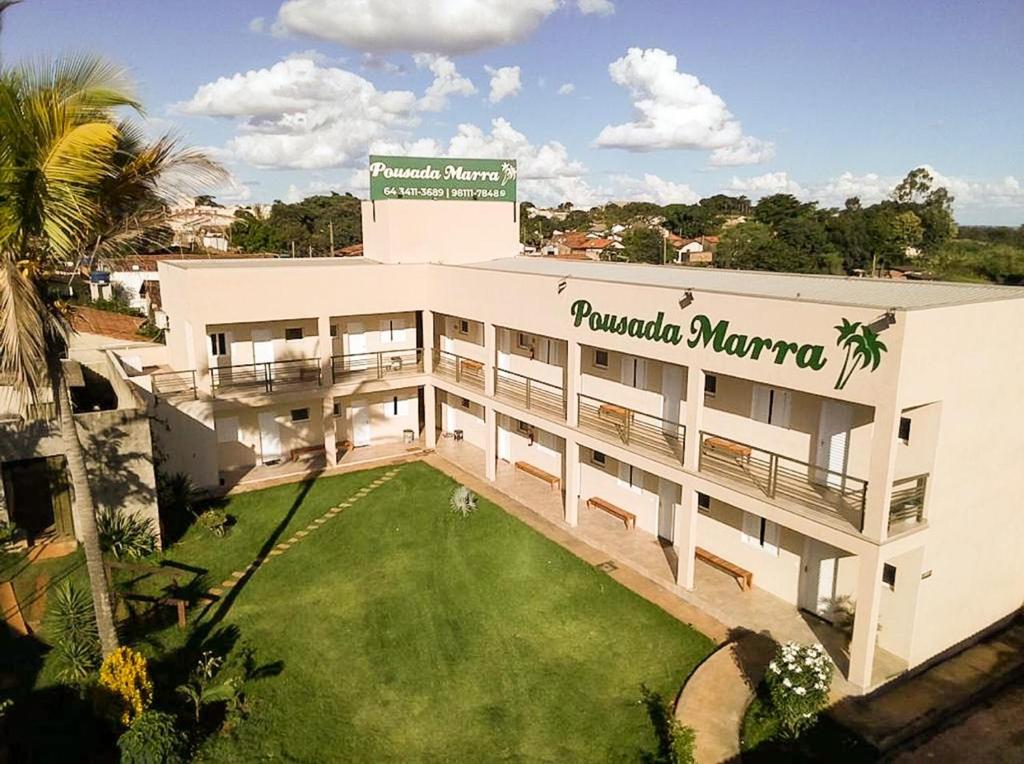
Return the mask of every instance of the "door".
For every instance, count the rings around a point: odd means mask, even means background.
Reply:
[[[510,340],[511,331],[507,329],[498,329],[498,336],[497,361],[497,368],[503,370],[510,370],[511,365]]]
[[[822,403],[818,432],[816,465],[821,469],[816,472],[816,482],[837,489],[842,488],[847,467],[849,441],[853,415],[852,407],[848,404],[825,399]]]
[[[370,421],[370,412],[367,401],[354,401],[350,404],[352,419],[352,439],[354,447],[368,446],[371,440]]]
[[[31,545],[38,538],[52,531],[59,536],[73,536],[70,489],[63,455],[46,458],[38,458],[5,465],[4,469],[5,485],[10,488],[9,499],[9,509],[12,521],[25,532],[28,541]]]
[[[801,608],[831,622],[833,615],[833,606],[836,600],[836,570],[839,552],[829,545],[811,538],[806,537],[800,583],[799,604]]]
[[[625,385],[639,389],[644,389],[646,386],[646,359],[629,356],[622,356],[622,363],[621,382]]]
[[[444,428],[447,433],[453,433],[457,427],[455,407],[449,402],[447,401],[442,404],[444,408]]]
[[[752,393],[751,418],[757,421],[781,427],[788,428],[790,421],[791,399],[791,391],[754,384]]]
[[[274,348],[271,329],[253,329],[252,334],[252,347],[256,378],[263,381],[269,378],[271,371],[270,365],[275,361]]]
[[[282,452],[279,427],[276,412],[261,412],[258,416],[258,420],[260,435],[261,460],[263,464],[272,463],[281,460]]]
[[[353,355],[367,352],[367,339],[362,322],[353,322],[348,324],[348,354]]]
[[[677,484],[659,477],[658,537],[670,542],[674,541],[674,531],[675,515],[680,498],[680,488]]]
[[[662,364],[662,408],[661,417],[663,421],[663,430],[674,435],[678,435],[678,429],[673,423],[680,422],[680,407],[683,385],[683,372],[682,368],[673,364]]]
[[[446,353],[455,354],[455,339],[447,334],[445,334],[440,337],[441,343],[441,350]]]
[[[511,433],[500,425],[497,429],[497,450],[498,458],[507,462],[511,462]]]

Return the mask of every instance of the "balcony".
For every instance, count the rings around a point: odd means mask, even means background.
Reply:
[[[579,429],[609,443],[622,446],[638,454],[675,466],[682,465],[685,443],[685,426],[679,423],[666,420],[588,396],[578,395]]]
[[[927,473],[897,480],[893,482],[893,489],[891,494],[889,520],[888,526],[890,534],[904,532],[924,522],[925,516],[925,499],[928,477]]]
[[[195,370],[187,370],[185,371],[172,371],[156,372],[152,374],[152,387],[154,395],[159,398],[178,401],[190,399],[194,400],[198,398],[196,384]]]
[[[744,488],[752,488],[789,509],[808,509],[842,527],[851,527],[859,532],[863,531],[863,526],[867,481],[810,464],[753,446],[706,432],[701,432],[699,467],[701,472],[726,478],[730,481],[742,484]]]
[[[373,380],[380,380],[411,376],[423,373],[423,350],[419,348],[400,350],[391,350],[375,352],[333,356],[331,360],[332,379],[335,384],[345,384]]]
[[[562,387],[547,383],[503,369],[495,369],[495,397],[512,403],[520,407],[537,413],[542,416],[562,420],[566,418],[566,404],[565,393]]]
[[[303,358],[281,361],[224,366],[211,368],[211,383],[214,394],[222,390],[242,391],[266,393],[288,389],[319,387],[321,383],[321,375],[320,360],[316,358]]]
[[[484,364],[478,361],[441,350],[435,350],[433,354],[433,374],[479,392],[483,392],[485,388]]]

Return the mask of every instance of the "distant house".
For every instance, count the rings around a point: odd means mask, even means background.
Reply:
[[[342,257],[354,257],[363,255],[363,243],[357,243],[338,249],[336,255]]]
[[[542,253],[549,256],[569,256],[579,258],[583,257],[593,260],[600,260],[605,255],[624,249],[620,242],[576,232],[572,232],[561,236],[553,238],[550,244],[542,248]]]
[[[676,253],[675,262],[682,264],[709,264],[713,262],[715,251],[719,242],[719,236],[702,236],[697,238],[688,239],[676,237],[678,241],[673,245]]]

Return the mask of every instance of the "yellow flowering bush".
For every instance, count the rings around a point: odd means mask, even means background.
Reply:
[[[153,691],[146,660],[139,652],[129,647],[120,647],[109,655],[102,663],[99,676],[99,687],[114,707],[115,713],[124,726],[128,726],[148,708],[152,700]]]

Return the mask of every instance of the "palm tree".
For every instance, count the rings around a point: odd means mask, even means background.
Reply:
[[[876,332],[869,327],[857,322],[850,322],[843,317],[842,324],[834,327],[838,333],[836,344],[846,349],[846,355],[843,366],[835,384],[835,389],[842,390],[854,372],[859,368],[867,368],[870,364],[872,372],[879,367],[882,353],[887,351],[886,345],[880,341]]]
[[[74,520],[84,548],[103,654],[115,650],[118,642],[96,526],[95,508],[63,366],[71,333],[72,308],[50,293],[46,281],[59,271],[74,271],[84,253],[128,249],[142,244],[161,221],[160,181],[165,175],[197,173],[212,179],[220,169],[200,154],[181,150],[169,136],[147,145],[138,130],[114,119],[115,108],[139,109],[120,70],[93,58],[66,58],[49,65],[29,66],[0,71],[0,372],[14,384],[26,406],[50,392],[57,407],[66,459],[74,494]]]

